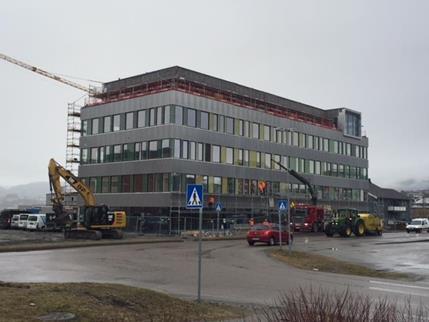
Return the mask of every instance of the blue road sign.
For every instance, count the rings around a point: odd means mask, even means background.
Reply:
[[[186,208],[191,209],[196,209],[203,208],[203,189],[202,185],[194,184],[190,184],[192,185],[187,185],[186,204]]]
[[[288,201],[287,199],[285,200],[279,200],[278,203],[278,208],[280,211],[284,211],[288,210]]]
[[[220,212],[222,209],[223,208],[221,203],[218,202],[215,207],[216,211]]]

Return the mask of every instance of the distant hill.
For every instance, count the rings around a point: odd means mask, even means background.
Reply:
[[[23,204],[27,205],[38,204],[45,204],[46,195],[49,191],[49,184],[46,182],[34,182],[31,183],[9,187],[0,187],[0,209],[7,208],[13,208]]]

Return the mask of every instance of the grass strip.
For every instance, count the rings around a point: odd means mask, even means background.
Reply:
[[[40,250],[61,249],[70,248],[89,247],[106,246],[121,245],[144,244],[158,243],[177,242],[183,242],[183,239],[173,238],[169,238],[167,239],[134,239],[112,240],[87,241],[83,240],[79,241],[57,241],[38,243],[24,243],[4,245],[0,245],[0,253],[7,252],[14,252],[35,251]]]
[[[0,320],[11,321],[41,321],[37,318],[53,312],[66,312],[74,314],[76,321],[197,321],[230,319],[244,317],[244,311],[238,308],[217,304],[191,302],[150,290],[121,285],[111,284],[85,283],[8,283],[0,282]]]
[[[366,267],[361,265],[339,260],[334,258],[306,252],[298,251],[292,251],[290,255],[289,255],[288,251],[280,250],[270,250],[269,253],[271,256],[284,262],[291,266],[301,269],[341,274],[391,279],[413,281],[417,279],[414,275],[400,272],[382,271]]]

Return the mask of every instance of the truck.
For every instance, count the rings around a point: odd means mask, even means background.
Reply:
[[[303,231],[314,232],[323,231],[324,227],[324,220],[326,211],[324,207],[317,206],[318,201],[316,188],[305,178],[292,169],[287,168],[277,161],[272,158],[272,162],[278,165],[279,167],[287,172],[298,180],[306,186],[311,196],[311,204],[298,204],[294,206],[291,210],[291,220],[292,226],[295,231]]]
[[[110,238],[119,239],[123,237],[123,233],[122,229],[126,227],[126,213],[123,211],[110,211],[108,205],[97,205],[95,196],[86,184],[71,172],[63,167],[53,159],[51,159],[48,166],[49,181],[52,198],[51,198],[53,210],[55,214],[54,219],[57,227],[63,227],[65,239],[89,239],[98,240],[102,238]],[[73,215],[64,208],[64,194],[60,180],[61,178],[73,188],[82,198],[85,204],[77,220],[73,220]]]

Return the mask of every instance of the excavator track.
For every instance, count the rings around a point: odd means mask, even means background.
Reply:
[[[65,239],[80,239],[99,240],[102,238],[102,234],[100,231],[96,230],[76,229],[72,229],[70,230],[65,230],[64,235]]]

